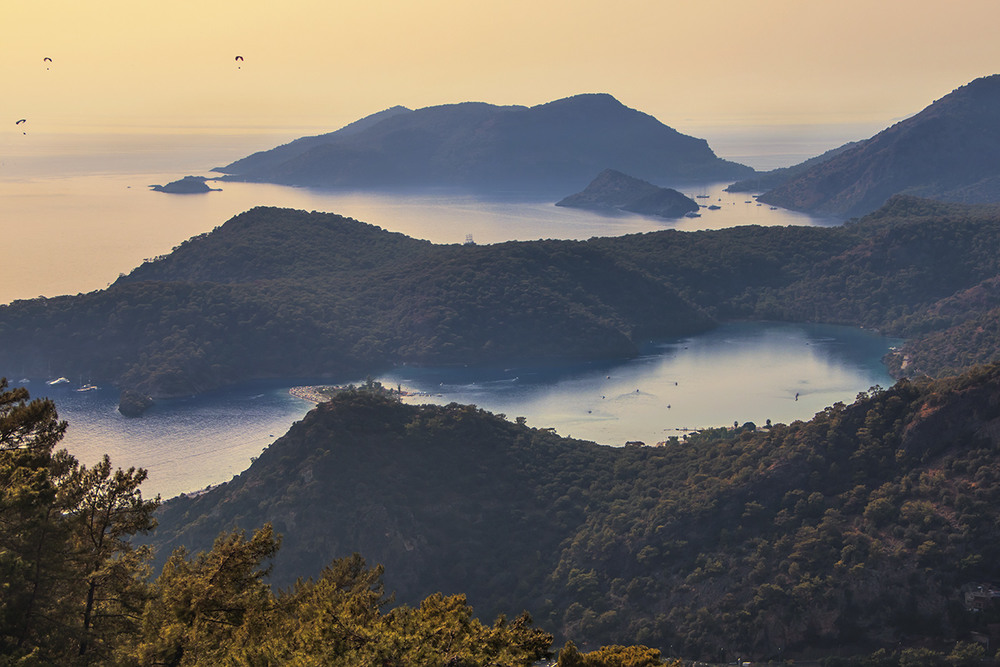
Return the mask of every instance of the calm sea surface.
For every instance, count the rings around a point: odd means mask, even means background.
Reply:
[[[453,193],[326,192],[261,184],[220,183],[221,192],[183,196],[149,191],[148,184],[163,184],[189,174],[208,175],[210,168],[281,142],[269,137],[252,146],[245,137],[166,136],[0,137],[0,256],[6,276],[0,284],[0,301],[102,290],[120,274],[256,205],[334,212],[437,243],[461,243],[470,234],[478,244],[544,238],[582,239],[674,228],[683,230],[714,229],[742,225],[823,225],[836,223],[755,204],[751,197],[723,193],[724,183],[685,190],[703,204],[721,207],[696,218],[668,221],[627,214],[607,216],[556,207],[550,202],[488,199]],[[894,341],[848,328],[761,324],[732,324],[697,338],[651,343],[643,356],[627,363],[548,368],[477,369],[473,368],[400,369],[379,379],[390,385],[400,384],[419,394],[408,401],[467,402],[572,436],[617,445],[631,439],[654,443],[689,428],[739,423],[806,419],[833,402],[848,401],[874,384],[890,384],[879,359]],[[127,420],[116,413],[117,391],[109,387],[78,393],[82,378],[55,387],[44,384],[48,378],[31,378],[32,396],[51,396],[70,426],[64,445],[87,464],[107,451],[116,465],[146,467],[150,473],[146,494],[176,495],[230,479],[311,407],[287,393],[288,383],[253,384],[184,400],[161,401],[141,420]],[[857,136],[840,137],[835,132],[824,139],[829,145],[810,144],[797,135],[769,143],[735,134],[727,138],[736,153],[718,153],[764,169],[793,163]],[[14,381],[16,371],[0,370]]]
[[[806,419],[836,401],[851,402],[860,390],[893,383],[879,360],[895,341],[849,327],[768,323],[735,323],[697,337],[650,343],[641,357],[621,363],[597,363],[547,367],[478,368],[401,368],[376,378],[386,385],[414,392],[407,403],[471,403],[512,418],[523,415],[532,427],[554,427],[559,434],[616,446],[635,439],[651,444],[692,429],[751,421],[759,425]],[[253,383],[192,398],[160,401],[141,419],[126,419],[116,411],[118,394],[112,387],[79,393],[77,381],[50,387],[40,377],[27,384],[33,396],[50,396],[70,425],[64,443],[82,462],[93,462],[106,452],[118,466],[144,466],[151,474],[145,491],[167,497],[225,481],[245,469],[255,457],[308,411],[312,404],[288,395],[289,383]],[[361,382],[362,378],[344,378],[344,382]]]

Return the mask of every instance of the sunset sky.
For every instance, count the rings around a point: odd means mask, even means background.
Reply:
[[[734,124],[869,123],[881,127],[909,115],[969,80],[1000,71],[1000,4],[993,0],[565,0],[338,0],[177,0],[157,3],[128,0],[5,2],[0,50],[1,116],[11,134],[18,118],[28,118],[33,132],[167,129],[250,132],[280,129],[300,134],[332,130],[365,115],[399,103],[410,108],[472,100],[494,103],[532,105],[583,92],[606,92],[676,128]]]

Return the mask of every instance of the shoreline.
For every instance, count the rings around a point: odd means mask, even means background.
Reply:
[[[309,386],[296,386],[288,389],[288,393],[293,396],[300,399],[316,404],[322,403],[330,399],[328,396],[324,395],[323,390],[331,388],[325,385],[313,385]]]

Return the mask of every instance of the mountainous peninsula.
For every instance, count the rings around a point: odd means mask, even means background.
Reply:
[[[588,643],[637,643],[670,648],[673,655],[723,662],[859,653],[913,646],[949,646],[1000,618],[996,604],[979,613],[969,608],[964,594],[1000,577],[1000,550],[994,508],[1000,497],[1000,466],[994,453],[1000,445],[1000,366],[944,381],[906,382],[861,394],[853,405],[833,405],[806,423],[710,430],[660,447],[606,447],[568,439],[467,406],[410,406],[368,389],[348,391],[317,407],[265,451],[247,471],[214,490],[165,502],[154,541],[162,554],[178,544],[207,549],[219,530],[272,524],[285,538],[273,572],[279,586],[316,573],[331,559],[357,551],[386,566],[385,583],[401,603],[411,603],[435,592],[464,592],[479,614],[530,612],[541,628]]]
[[[339,383],[398,364],[472,364],[629,358],[649,339],[691,335],[733,318],[859,325],[909,339],[896,353],[894,367],[899,376],[940,375],[998,358],[1000,307],[989,298],[972,299],[1000,275],[1000,209],[898,197],[862,221],[839,227],[746,227],[696,232],[666,231],[584,241],[511,242],[488,246],[431,244],[333,214],[260,208],[238,215],[214,231],[189,240],[164,257],[145,263],[104,290],[73,296],[24,300],[0,307],[0,375],[78,375],[154,397],[187,395],[254,378],[328,378]]]
[[[605,169],[583,191],[566,197],[555,204],[559,206],[612,211],[619,210],[665,218],[677,218],[700,210],[696,201],[671,188],[662,188],[611,169]]]
[[[646,114],[627,107],[608,94],[584,94],[532,107],[495,105],[469,102],[410,110],[398,106],[356,122],[333,133],[301,139],[218,168],[228,179],[316,187],[369,188],[402,187],[450,187],[502,193],[512,191],[562,196],[583,186],[604,168],[612,168],[652,182],[664,184],[732,180],[754,173],[751,168],[718,158],[704,140],[684,135]]]
[[[856,146],[862,142],[850,142],[825,152],[820,155],[808,159],[798,164],[787,167],[783,167],[764,172],[760,172],[740,181],[731,184],[724,189],[728,192],[738,192],[761,193],[772,190],[797,177],[813,167],[827,161]]]
[[[761,202],[822,215],[859,216],[875,210],[893,195],[901,193],[953,202],[980,203],[1000,201],[1000,74],[974,80],[936,101],[919,113],[890,127],[871,138],[809,168],[759,197]]]

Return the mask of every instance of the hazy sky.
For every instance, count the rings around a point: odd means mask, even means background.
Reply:
[[[676,128],[726,124],[871,123],[882,126],[913,113],[969,80],[1000,71],[1000,4],[995,0],[495,0],[173,0],[167,3],[131,0],[13,0],[4,3],[0,57],[0,116],[13,134],[15,120],[28,117],[33,133],[49,131],[165,128],[250,131],[299,130],[303,133],[335,129],[362,116],[399,103],[412,108],[470,100],[531,105],[583,92],[606,92]]]

